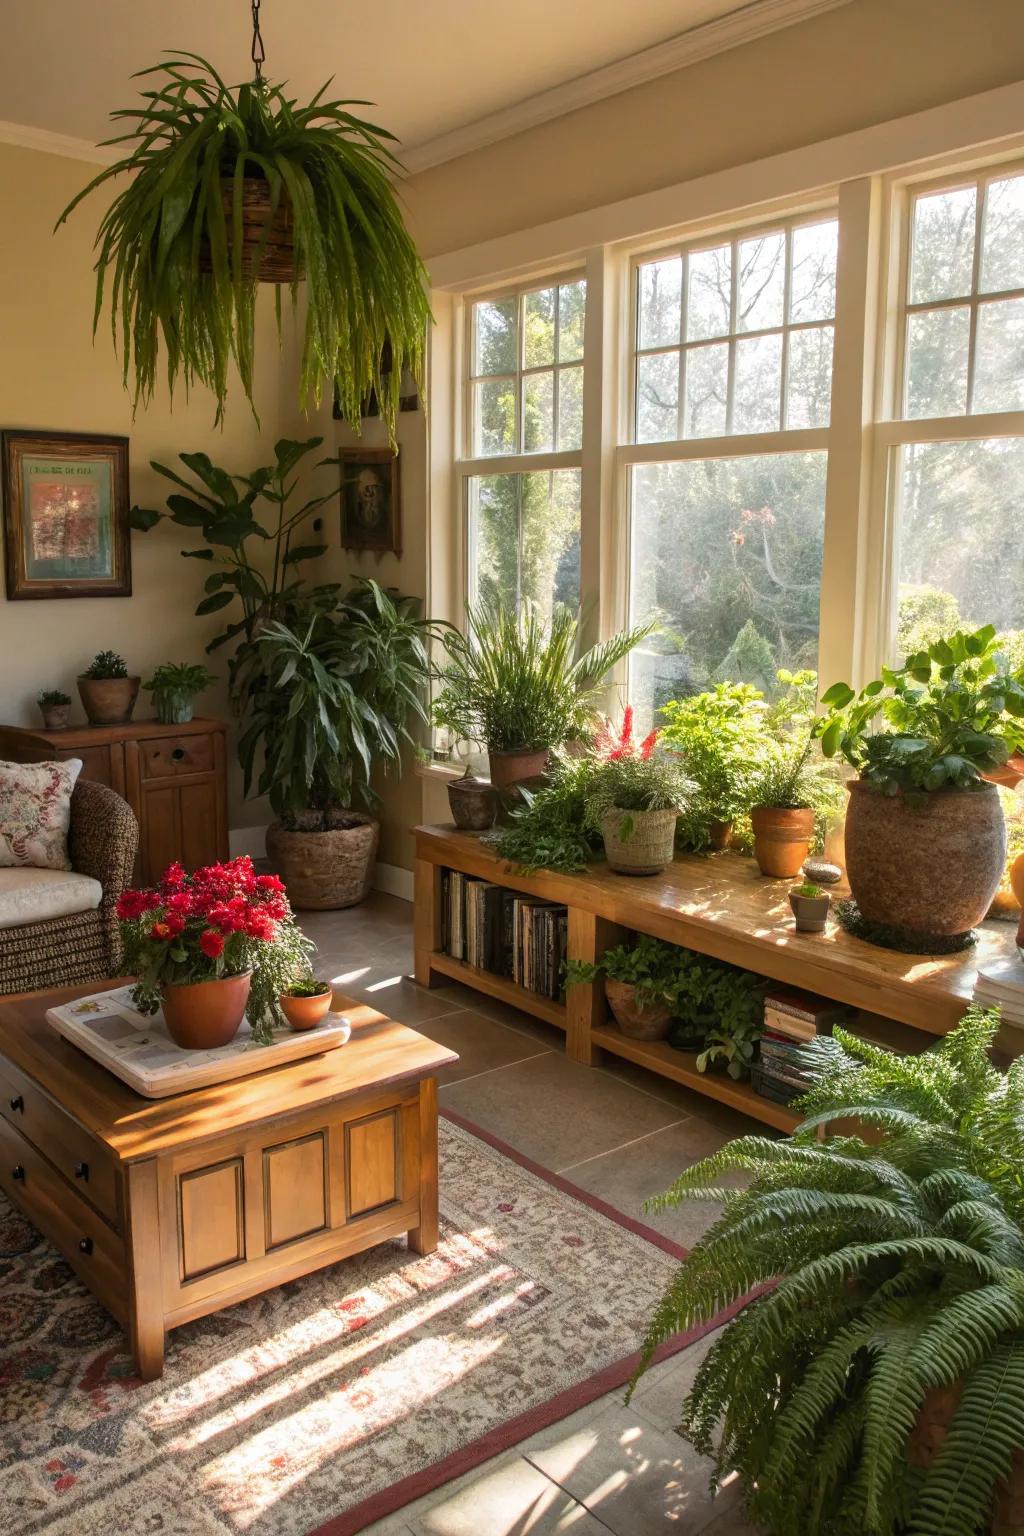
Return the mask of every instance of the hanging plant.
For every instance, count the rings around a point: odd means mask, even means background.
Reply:
[[[253,7],[255,82],[229,88],[209,63],[194,53],[173,51],[159,64],[139,73],[155,82],[141,93],[142,105],[111,114],[133,126],[108,144],[135,143],[130,153],[98,174],[62,213],[58,228],[84,197],[115,177],[133,174],[102,219],[97,238],[95,330],[102,311],[108,278],[114,346],[120,351],[126,388],[133,375],[135,406],[152,398],[162,336],[169,385],[202,383],[214,391],[219,422],[225,407],[229,361],[234,357],[246,396],[253,405],[254,323],[258,283],[289,284],[294,301],[302,281],[308,294],[298,400],[319,402],[326,381],[344,418],[355,423],[372,389],[392,437],[403,369],[422,384],[425,337],[430,315],[422,263],[404,222],[389,172],[398,164],[385,143],[394,136],[347,111],[358,103],[323,99],[331,81],[304,107],[263,79],[258,0]],[[386,343],[393,365],[380,368]]]

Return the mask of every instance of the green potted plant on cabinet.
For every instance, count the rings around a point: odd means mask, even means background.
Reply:
[[[592,770],[586,794],[590,825],[602,835],[608,865],[616,872],[637,875],[656,875],[673,861],[677,821],[693,790],[680,756],[660,748],[656,729],[639,744],[632,739],[633,711],[629,705],[624,712],[621,735],[598,741],[599,757]]]
[[[163,663],[156,668],[150,678],[141,686],[152,693],[157,719],[164,724],[181,724],[190,722],[193,718],[195,697],[202,692],[214,681],[214,677],[205,666],[185,663]]]
[[[842,757],[858,771],[851,783],[846,828],[846,872],[861,919],[889,930],[909,946],[932,937],[963,935],[984,918],[1005,869],[1006,833],[997,787],[982,777],[1024,746],[1024,672],[1006,669],[992,625],[971,633],[960,631],[907,658],[901,668],[887,668],[857,694],[845,683],[836,684],[822,696],[827,713],[816,726],[824,755]]]
[[[69,695],[60,689],[46,689],[37,694],[37,703],[42,715],[44,726],[47,730],[56,730],[65,729],[68,725],[72,701]]]
[[[125,661],[118,653],[109,650],[98,653],[88,667],[77,679],[80,697],[88,719],[92,725],[113,725],[127,723],[132,717],[141,681],[140,676],[129,676]]]
[[[664,746],[680,753],[696,790],[688,805],[682,832],[687,844],[698,849],[707,845],[715,850],[728,847],[735,819],[750,809],[753,776],[767,740],[765,718],[767,706],[760,691],[747,684],[723,682],[708,691],[665,704],[660,711],[664,720],[660,739]]]
[[[742,1310],[716,1335],[681,1409],[683,1431],[699,1452],[715,1457],[714,1484],[738,1475],[751,1519],[772,1536],[832,1536],[841,1530],[879,1536],[1017,1532],[1024,1506],[1024,1197],[1021,1190],[1020,1063],[1003,1074],[988,1059],[999,1017],[972,1009],[956,1029],[921,1056],[900,1057],[838,1031],[812,1048],[820,1080],[800,1105],[807,1119],[784,1141],[746,1135],[689,1169],[652,1206],[663,1209],[693,1198],[723,1203],[723,1213],[688,1254],[647,1328],[641,1372],[663,1340],[708,1322],[725,1308],[748,1299]],[[845,1134],[818,1141],[819,1128],[852,1121],[871,1127],[872,1141]],[[732,1171],[744,1176],[743,1189],[715,1187]]]

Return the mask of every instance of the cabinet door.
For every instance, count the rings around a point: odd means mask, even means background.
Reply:
[[[164,783],[144,786],[142,792],[141,839],[143,878],[148,881],[156,881],[170,863],[177,860],[189,871],[217,861],[223,857],[220,808],[220,786],[213,778],[185,784]]]

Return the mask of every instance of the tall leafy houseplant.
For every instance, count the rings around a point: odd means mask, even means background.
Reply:
[[[255,781],[258,793],[267,795],[277,820],[267,832],[268,855],[281,870],[293,905],[329,909],[360,901],[368,891],[379,834],[379,823],[353,807],[377,803],[370,778],[377,763],[400,770],[402,742],[412,743],[410,722],[426,720],[425,691],[430,669],[426,647],[434,626],[415,615],[415,600],[390,595],[368,579],[329,610],[311,605],[295,628],[272,619],[240,660],[237,684],[247,703],[246,725],[238,747],[248,793]]]
[[[421,377],[429,311],[422,265],[404,223],[391,179],[396,163],[387,145],[394,136],[347,110],[353,103],[327,98],[329,81],[306,106],[264,80],[229,87],[206,59],[177,49],[137,77],[147,82],[139,104],[112,114],[127,130],[107,142],[132,147],[72,200],[59,224],[92,192],[115,178],[131,177],[102,218],[97,239],[95,327],[108,289],[113,333],[136,404],[152,398],[162,338],[168,383],[205,384],[216,396],[218,421],[224,413],[230,361],[235,361],[246,397],[253,403],[256,295],[259,281],[306,285],[306,310],[299,387],[300,405],[331,388],[346,419],[358,421],[361,402],[373,390],[393,436],[402,371]],[[381,359],[387,342],[393,366],[382,372]]]
[[[644,1367],[662,1340],[703,1323],[765,1282],[778,1281],[717,1334],[682,1408],[683,1430],[698,1449],[717,1458],[716,1480],[739,1473],[752,1517],[774,1536],[897,1536],[969,1536],[1019,1528],[1010,1510],[1024,1494],[1024,1190],[1024,1060],[1002,1073],[988,1059],[999,1016],[972,1010],[955,1030],[924,1055],[901,1058],[836,1031],[835,1042],[819,1042],[820,1082],[802,1102],[805,1123],[786,1141],[744,1136],[686,1171],[657,1206],[675,1205],[688,1197],[723,1202],[725,1211],[691,1251],[660,1304],[645,1338]],[[816,1128],[851,1119],[872,1127],[873,1142],[845,1135],[818,1142]],[[748,1180],[743,1190],[714,1188],[723,1173],[736,1170]]]
[[[982,776],[1000,769],[1024,744],[1024,668],[1009,669],[1001,652],[993,625],[971,632],[959,631],[908,657],[900,668],[887,668],[858,693],[841,682],[822,695],[827,712],[816,726],[824,755],[844,758],[859,774],[851,783],[846,832],[847,873],[860,916],[893,942],[910,948],[935,936],[953,937],[967,932],[985,916],[1005,867],[1006,832],[996,787]]]
[[[667,702],[662,708],[663,726],[660,738],[666,747],[681,754],[696,791],[688,806],[684,832],[687,843],[694,848],[729,846],[733,822],[751,808],[751,781],[767,743],[764,694],[746,683],[721,682],[710,690],[683,700]]]

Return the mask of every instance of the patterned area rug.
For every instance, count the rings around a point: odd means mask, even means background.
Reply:
[[[347,1536],[625,1381],[645,1322],[678,1260],[679,1249],[457,1122],[441,1120],[442,1237],[438,1253],[421,1258],[394,1241],[171,1333],[164,1378],[147,1386],[135,1378],[123,1334],[50,1246],[0,1195],[0,1529],[4,1536],[108,1536],[112,1531],[174,1536]]]

